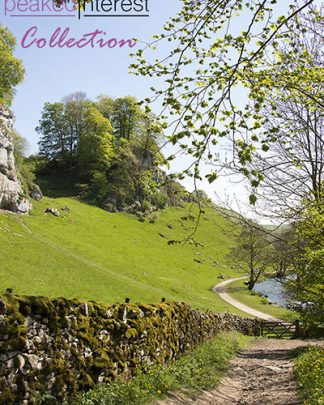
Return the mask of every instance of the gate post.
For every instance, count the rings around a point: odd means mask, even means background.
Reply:
[[[295,332],[293,338],[295,338],[295,339],[300,337],[300,322],[301,321],[297,320],[295,322]]]

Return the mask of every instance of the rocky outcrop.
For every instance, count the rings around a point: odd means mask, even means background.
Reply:
[[[0,106],[0,208],[18,213],[27,213],[31,209],[31,205],[28,200],[24,197],[22,188],[17,176],[17,172],[15,166],[14,154],[13,153],[14,149],[10,133],[13,128],[13,117],[11,113]]]
[[[29,193],[32,198],[37,201],[39,201],[43,198],[43,194],[39,186],[33,183],[30,185],[29,186]]]

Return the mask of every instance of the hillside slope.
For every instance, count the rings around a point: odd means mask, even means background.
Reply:
[[[179,220],[188,213],[188,209],[169,208],[159,213],[156,223],[140,222],[133,216],[124,213],[110,214],[98,208],[70,198],[44,199],[40,202],[35,202],[31,215],[26,217],[5,213],[0,213],[0,247],[1,255],[0,278],[0,292],[12,287],[16,293],[22,294],[71,297],[108,303],[121,302],[128,296],[134,302],[159,302],[163,296],[168,300],[179,300],[184,301],[202,310],[208,309],[241,313],[224,302],[211,291],[211,287],[219,281],[216,276],[220,273],[233,277],[238,274],[233,270],[224,268],[221,264],[232,242],[225,230],[229,227],[225,220],[209,208],[203,216],[199,229],[194,238],[204,246],[187,245],[167,245],[168,239],[181,239],[188,235],[195,222]],[[44,212],[47,207],[60,209],[61,214],[60,218]],[[71,212],[61,211],[66,205]]]

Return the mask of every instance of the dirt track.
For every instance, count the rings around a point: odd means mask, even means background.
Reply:
[[[262,340],[260,339],[253,342],[234,359],[230,362],[229,371],[221,381],[217,388],[211,391],[205,392],[197,397],[186,397],[186,394],[182,392],[172,395],[168,400],[156,402],[155,405],[184,405],[188,404],[205,405],[292,405],[303,404],[298,393],[298,387],[294,379],[293,370],[293,364],[291,357],[293,350],[298,347],[310,344],[319,344],[319,342],[310,342],[295,340]]]

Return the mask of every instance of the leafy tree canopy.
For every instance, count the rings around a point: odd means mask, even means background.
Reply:
[[[11,103],[14,95],[15,87],[22,82],[24,75],[24,69],[21,61],[14,56],[14,52],[16,44],[16,40],[14,36],[10,33],[8,29],[0,25],[0,104],[5,104],[3,105],[9,106]]]
[[[296,236],[300,244],[299,254],[296,257],[295,274],[297,279],[291,281],[288,287],[292,300],[298,304],[297,308],[305,320],[309,322],[324,322],[324,274],[323,270],[324,266],[324,237],[323,233],[324,225],[324,204],[323,199],[312,201],[306,201],[304,206],[303,215],[303,220],[297,224],[297,229]]]
[[[169,141],[178,145],[193,159],[193,163],[184,173],[201,180],[200,167],[201,160],[206,159],[216,166],[220,163],[213,147],[224,140],[231,142],[234,152],[230,166],[236,167],[256,186],[263,180],[262,174],[256,170],[249,170],[247,164],[251,162],[257,146],[261,145],[263,152],[268,151],[270,143],[276,139],[276,127],[266,126],[269,118],[262,113],[269,92],[278,93],[288,90],[312,109],[323,108],[323,67],[311,65],[312,56],[307,49],[300,50],[294,33],[300,29],[309,31],[307,23],[301,21],[301,17],[305,12],[311,20],[324,21],[321,12],[312,6],[316,1],[292,2],[285,5],[285,15],[278,15],[279,2],[275,0],[252,1],[246,2],[242,0],[183,0],[183,6],[178,15],[172,18],[165,24],[163,33],[155,36],[154,41],[136,53],[138,63],[132,64],[132,71],[137,75],[143,75],[153,79],[160,78],[167,84],[156,88],[152,87],[153,97],[146,99],[147,103],[160,99],[163,106],[163,118],[172,123],[173,133]],[[159,58],[152,60],[155,48],[170,50]],[[217,177],[217,170],[213,170],[205,176],[212,183]],[[255,203],[255,196],[251,194],[250,202]],[[280,51],[285,43],[285,55]],[[276,106],[274,105],[271,113],[275,113]],[[314,86],[318,91],[314,95]]]
[[[41,160],[40,173],[46,173],[57,177],[61,171],[81,186],[83,195],[94,202],[111,211],[130,209],[142,212],[162,208],[168,203],[172,205],[181,204],[181,195],[185,195],[183,188],[179,186],[176,192],[168,183],[167,176],[159,167],[165,160],[160,150],[160,144],[163,139],[163,129],[154,115],[143,110],[136,99],[130,96],[114,99],[108,96],[100,96],[96,102],[87,99],[85,93],[77,92],[64,98],[61,102],[45,103],[41,118],[37,130],[40,135],[39,147],[41,156],[47,163]]]
[[[105,118],[99,111],[92,107],[91,107],[86,110],[84,118],[83,129],[79,142],[78,149],[78,155],[80,170],[84,173],[89,174],[94,170],[105,171],[109,166],[114,153],[114,143],[115,137],[112,135],[113,129],[108,119]]]

